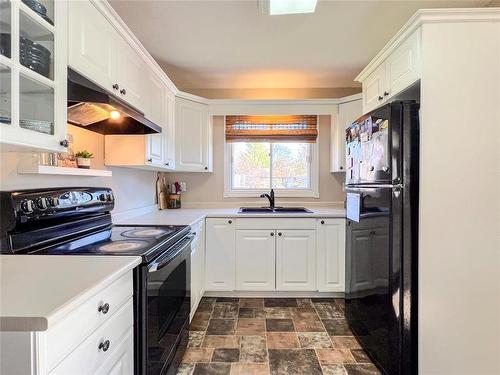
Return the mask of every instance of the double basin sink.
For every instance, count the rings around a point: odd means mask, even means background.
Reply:
[[[312,213],[312,211],[304,207],[241,207],[238,213]]]

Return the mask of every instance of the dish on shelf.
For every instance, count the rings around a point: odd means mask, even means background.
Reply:
[[[11,57],[11,34],[9,33],[0,33],[0,54],[9,58]]]
[[[35,0],[22,0],[22,2],[26,5],[46,21],[53,26],[54,24],[52,20],[47,16],[47,10],[45,6],[39,2]]]
[[[47,48],[40,44],[32,41],[26,38],[21,36],[20,39],[20,63],[25,66],[34,71],[45,76],[45,77],[49,77],[50,73],[50,60],[51,52]]]
[[[53,134],[53,123],[49,121],[38,120],[28,119],[21,119],[20,122],[20,127],[30,130],[50,135]]]

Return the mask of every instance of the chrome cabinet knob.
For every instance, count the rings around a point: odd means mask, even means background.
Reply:
[[[126,89],[121,89],[120,92],[122,95],[126,95]]]
[[[69,148],[69,141],[65,139],[60,141],[60,145],[67,148],[68,146]]]
[[[119,88],[119,85],[116,83],[112,85],[112,88],[116,90],[120,89]]]
[[[109,348],[110,346],[110,342],[109,340],[105,340],[105,341],[100,343],[98,347],[98,349],[104,351],[102,352],[106,352]]]
[[[282,236],[282,233],[280,232],[278,232],[278,236]]]
[[[325,221],[323,220],[322,219],[320,223],[322,224],[325,224]]]
[[[108,313],[110,307],[108,303],[106,303],[104,304],[100,306],[99,305],[98,311],[102,313],[104,315]]]
[[[384,99],[383,98],[382,96],[378,96],[378,100],[380,101]]]
[[[148,158],[147,160],[148,162],[152,162],[152,158]]]
[[[386,91],[385,90],[383,95],[385,96],[388,96],[390,92]]]
[[[232,224],[232,220],[228,220],[228,224]]]
[[[271,231],[270,236],[274,236],[274,232],[272,232]]]

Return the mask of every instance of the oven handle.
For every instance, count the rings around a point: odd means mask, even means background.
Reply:
[[[160,269],[167,265],[171,260],[183,251],[186,247],[190,245],[194,237],[194,234],[190,234],[177,243],[173,253],[170,252],[153,263],[148,267],[148,272],[155,272]]]

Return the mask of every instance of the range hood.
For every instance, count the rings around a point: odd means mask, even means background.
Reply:
[[[150,134],[161,133],[161,127],[149,120],[145,118],[143,113],[71,69],[68,68],[68,108],[67,119],[70,124],[84,128],[88,130],[107,135],[120,134]],[[114,114],[115,119],[111,118]]]

